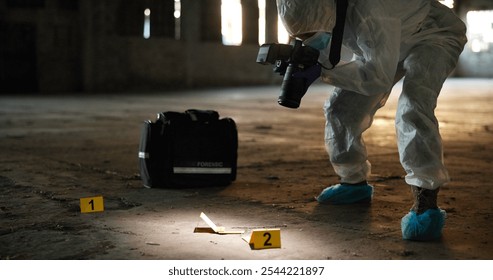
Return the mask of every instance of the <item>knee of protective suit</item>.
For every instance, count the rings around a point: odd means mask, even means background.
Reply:
[[[435,92],[437,97],[445,80],[456,67],[460,52],[456,51],[453,46],[450,46],[438,44],[422,44],[414,47],[404,61],[403,66],[406,72],[405,76],[404,85],[414,82],[414,85],[427,88]]]

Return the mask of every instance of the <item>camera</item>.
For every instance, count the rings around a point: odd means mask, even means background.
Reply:
[[[274,64],[274,72],[279,73],[283,78],[280,95],[277,102],[282,106],[290,108],[298,108],[302,98],[306,92],[310,84],[307,79],[295,73],[301,72],[316,64],[319,56],[319,51],[309,46],[303,46],[301,41],[296,39],[292,44],[275,44],[277,43],[264,44],[260,47],[256,62],[265,65]]]

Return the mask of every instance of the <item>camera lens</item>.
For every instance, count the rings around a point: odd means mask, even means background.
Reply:
[[[281,93],[278,99],[278,103],[284,107],[293,108],[298,108],[300,105],[301,99],[304,95],[306,90],[305,89],[305,78],[297,78],[293,77],[293,74],[302,70],[293,64],[290,64],[287,68],[281,87]]]

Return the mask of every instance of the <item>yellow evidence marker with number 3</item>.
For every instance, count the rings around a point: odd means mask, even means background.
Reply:
[[[104,206],[103,197],[101,196],[96,196],[98,197],[93,197],[81,198],[80,201],[80,205],[81,213],[101,212],[104,211]]]
[[[280,229],[276,229],[256,229],[251,232],[250,240],[246,242],[248,242],[253,249],[264,249],[277,248],[281,248],[281,242]]]

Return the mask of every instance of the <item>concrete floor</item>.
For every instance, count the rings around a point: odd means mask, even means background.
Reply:
[[[293,259],[364,259],[382,260],[396,259],[493,260],[493,213],[491,171],[493,156],[493,80],[477,79],[450,79],[445,83],[436,112],[439,119],[445,148],[445,159],[453,181],[439,193],[439,205],[448,212],[443,239],[433,242],[412,242],[401,240],[400,218],[407,213],[412,203],[410,192],[403,180],[404,173],[398,161],[393,123],[395,104],[399,89],[397,85],[386,106],[378,112],[373,126],[365,135],[373,170],[370,182],[376,187],[372,203],[368,205],[334,206],[318,205],[313,198],[326,186],[338,181],[328,162],[323,143],[324,120],[322,106],[332,87],[315,84],[304,98],[300,109],[292,110],[277,105],[278,87],[240,88],[164,93],[105,94],[23,95],[0,95],[0,259],[172,259],[179,260],[234,259]],[[183,111],[190,108],[218,110],[222,117],[231,117],[236,121],[239,133],[238,179],[228,187],[171,189],[143,189],[138,173],[137,155],[141,124],[161,111]],[[281,228],[281,249],[252,250],[240,235],[221,235],[193,232],[195,227],[204,225],[198,215],[204,211],[216,224],[237,230],[270,227]],[[105,212],[87,214],[80,213],[79,198],[102,195],[105,202]]]

